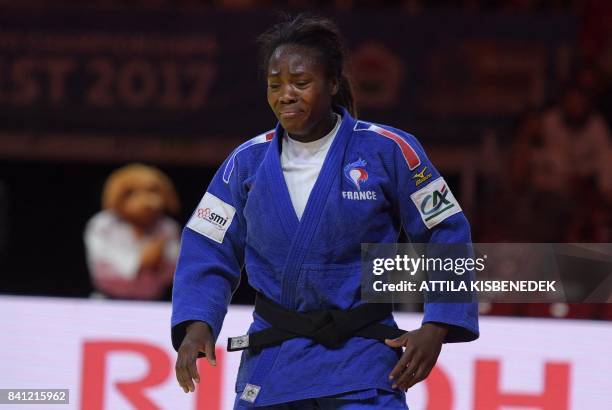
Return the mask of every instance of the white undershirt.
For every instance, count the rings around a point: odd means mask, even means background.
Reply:
[[[318,177],[328,151],[336,135],[341,123],[341,117],[336,113],[337,120],[333,129],[325,136],[315,141],[303,143],[290,138],[285,132],[282,142],[281,165],[292,203],[298,218],[301,219],[311,191]]]

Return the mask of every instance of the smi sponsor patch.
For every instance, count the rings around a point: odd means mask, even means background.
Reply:
[[[421,189],[412,194],[411,198],[417,208],[424,223],[430,229],[448,217],[461,211],[460,206],[442,177],[439,177]]]
[[[235,208],[212,194],[206,192],[188,223],[187,227],[221,244],[228,229],[231,224],[235,214]]]

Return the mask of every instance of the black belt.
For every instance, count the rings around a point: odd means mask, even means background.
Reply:
[[[227,351],[237,351],[249,348],[258,351],[264,348],[280,344],[285,341],[298,337],[306,337],[312,339],[328,348],[336,348],[352,337],[357,336],[382,341],[396,338],[407,332],[398,328],[378,323],[389,315],[392,311],[392,304],[363,304],[356,308],[348,310],[341,310],[335,309],[314,311],[303,313],[287,309],[272,301],[258,292],[255,305],[255,313],[273,326],[264,330],[242,336],[228,338]]]

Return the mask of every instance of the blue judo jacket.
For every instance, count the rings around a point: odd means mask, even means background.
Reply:
[[[303,312],[322,309],[350,309],[360,305],[361,243],[395,243],[402,227],[414,243],[471,243],[469,225],[458,203],[414,136],[392,127],[354,120],[345,109],[339,109],[342,122],[310,195],[301,221],[295,213],[281,168],[280,153],[283,130],[279,123],[275,129],[251,139],[234,150],[217,172],[183,232],[181,249],[174,280],[171,327],[174,347],[178,348],[185,334],[185,324],[196,319],[208,323],[217,338],[232,295],[238,284],[241,270],[245,264],[249,283],[254,289],[287,308]],[[392,390],[388,376],[398,359],[398,352],[375,340],[353,337],[338,349],[329,349],[306,338],[295,338],[255,354],[248,350],[243,351],[235,392],[249,391],[242,401],[245,406],[260,406],[359,391]],[[471,341],[478,337],[477,305],[473,303],[430,303],[425,305],[423,322],[440,322],[452,325],[445,342]],[[255,314],[248,334],[271,326]],[[436,191],[445,195],[444,207],[434,207],[431,198]],[[396,326],[390,314],[382,323]]]

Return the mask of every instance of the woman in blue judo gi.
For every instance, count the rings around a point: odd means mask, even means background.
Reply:
[[[236,388],[235,408],[406,409],[405,390],[426,378],[436,362],[443,343],[475,340],[478,336],[477,305],[472,303],[426,303],[422,327],[410,332],[399,332],[391,314],[377,305],[360,301],[361,243],[395,243],[402,228],[414,243],[471,243],[470,228],[461,208],[414,136],[388,126],[357,120],[350,84],[344,72],[345,52],[338,29],[329,20],[303,16],[277,24],[260,37],[269,105],[279,121],[275,129],[260,134],[236,148],[219,169],[184,230],[173,290],[172,339],[177,352],[176,377],[185,392],[194,391],[194,382],[200,382],[195,363],[197,357],[205,356],[211,365],[215,365],[214,348],[232,293],[238,285],[241,268],[246,265],[249,283],[257,292],[257,303],[248,335],[230,339],[228,350],[243,350]],[[437,194],[444,198],[444,207],[433,211],[428,199]]]

